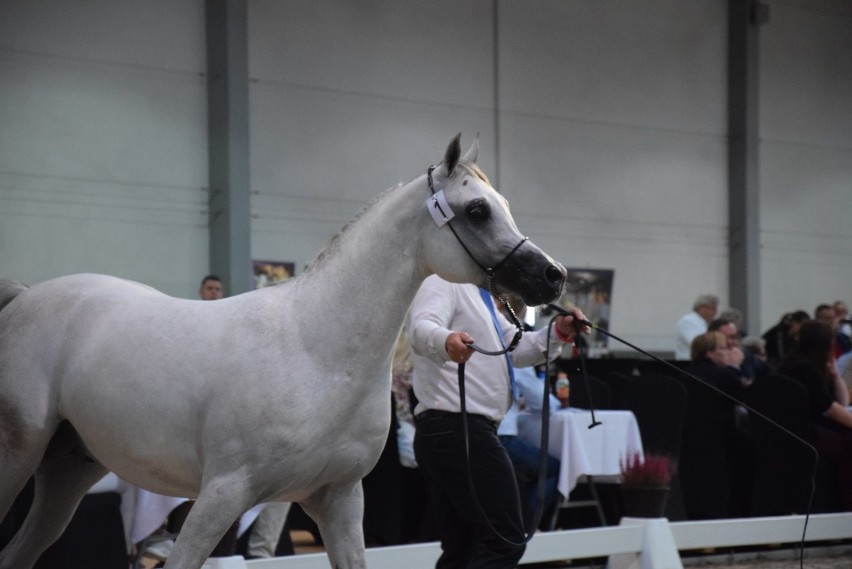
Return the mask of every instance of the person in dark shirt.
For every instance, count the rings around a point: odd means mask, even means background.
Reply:
[[[823,322],[812,320],[802,324],[797,345],[782,362],[777,371],[802,383],[807,388],[811,422],[813,442],[818,452],[833,466],[841,508],[845,511],[852,511],[852,413],[848,411],[849,393],[838,374],[834,359],[833,345],[835,333],[831,326]]]
[[[730,515],[737,517],[749,516],[754,467],[753,442],[747,427],[747,412],[742,403],[749,380],[740,371],[744,356],[739,345],[731,347],[724,332],[717,330],[698,335],[691,344],[691,355],[692,363],[686,370],[729,396],[725,421],[725,441],[732,485],[729,507]]]
[[[765,347],[769,364],[773,369],[777,367],[786,354],[794,347],[798,333],[799,328],[802,323],[810,319],[809,314],[801,309],[793,312],[784,314],[779,322],[774,326],[765,332],[762,336],[766,343]]]
[[[742,351],[743,359],[739,366],[731,366],[745,381],[746,385],[750,384],[756,377],[769,373],[770,369],[766,361],[756,358],[752,352],[742,349],[741,340],[741,335],[736,324],[733,320],[726,318],[717,318],[710,323],[708,327],[708,332],[713,332],[718,331],[725,335],[727,346],[731,350],[730,355],[734,357],[736,350]]]

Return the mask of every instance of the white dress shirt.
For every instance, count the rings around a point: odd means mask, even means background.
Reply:
[[[475,285],[450,283],[433,274],[425,280],[411,304],[409,331],[412,346],[413,388],[418,400],[415,415],[427,409],[460,412],[458,380],[458,364],[449,360],[446,348],[446,341],[451,332],[465,332],[472,336],[477,346],[489,351],[501,350],[502,346],[489,310]],[[469,413],[483,415],[498,422],[503,418],[512,401],[508,370],[505,356],[489,356],[475,352],[465,366],[466,409]],[[510,355],[515,367],[527,367],[543,362],[546,349],[547,327],[534,332],[525,332],[518,346]],[[497,310],[496,315],[503,334],[503,342],[508,346],[516,331],[515,327]],[[551,335],[550,359],[558,357],[562,344],[554,331]]]

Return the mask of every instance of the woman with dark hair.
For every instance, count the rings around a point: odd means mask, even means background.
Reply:
[[[819,452],[834,468],[841,508],[845,511],[852,511],[852,414],[848,410],[849,394],[837,373],[833,357],[834,332],[830,326],[817,320],[803,322],[799,331],[798,343],[783,361],[778,371],[802,383],[808,391],[811,421],[813,428],[813,442]]]
[[[779,322],[774,326],[765,332],[762,337],[766,342],[766,351],[768,362],[771,367],[776,368],[787,354],[795,347],[800,326],[811,318],[809,314],[801,309],[796,311],[784,314]]]

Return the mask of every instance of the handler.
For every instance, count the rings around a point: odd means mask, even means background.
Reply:
[[[523,367],[542,363],[545,359],[547,328],[525,334],[511,356],[488,356],[472,351],[468,344],[475,343],[485,350],[498,351],[510,342],[515,333],[513,325],[496,310],[488,292],[471,284],[452,284],[434,275],[425,280],[411,305],[409,330],[413,351],[413,389],[417,398],[414,448],[417,461],[429,480],[442,550],[436,569],[514,569],[525,551],[519,493],[511,461],[497,436],[497,427],[513,400],[512,364]],[[478,500],[487,515],[488,523],[483,519],[473,501],[469,490],[457,372],[459,363],[465,363],[466,408],[468,412],[470,463]],[[574,318],[586,320],[582,312],[574,308],[572,316],[557,317],[551,335],[550,355],[556,358],[562,345],[574,341]]]

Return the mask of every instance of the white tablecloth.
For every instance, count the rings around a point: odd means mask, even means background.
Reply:
[[[131,538],[135,543],[148,536],[161,526],[163,522],[173,509],[189,499],[179,497],[165,496],[137,488],[135,513],[131,527]],[[260,503],[241,515],[238,533],[240,537],[254,521],[265,505]]]
[[[644,456],[639,428],[635,416],[629,411],[595,410],[595,417],[601,424],[589,429],[591,412],[570,407],[552,412],[550,419],[549,454],[560,459],[560,469],[558,489],[563,496],[567,496],[582,476],[587,475],[617,480],[620,475],[620,461],[637,452]],[[519,435],[534,446],[540,446],[541,424],[541,413],[521,412],[518,419]]]

